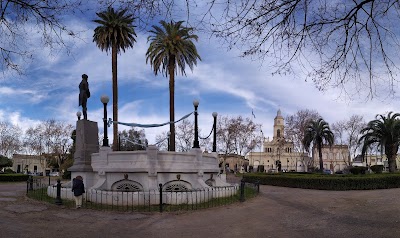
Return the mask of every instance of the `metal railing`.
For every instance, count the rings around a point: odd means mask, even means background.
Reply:
[[[133,212],[169,212],[197,210],[227,205],[237,202],[242,202],[250,198],[257,196],[259,192],[259,183],[249,183],[242,180],[240,186],[213,187],[201,189],[197,189],[182,191],[163,191],[161,183],[160,189],[156,190],[132,192],[126,191],[111,191],[93,190],[89,189],[83,194],[84,198],[82,208],[105,210]],[[61,183],[58,179],[57,184],[48,186],[47,179],[30,177],[27,182],[27,196],[34,199],[73,208],[75,207],[75,203],[73,199],[71,188],[63,188]],[[50,196],[47,194],[56,188],[56,195]],[[70,199],[61,199],[61,197],[68,198]]]

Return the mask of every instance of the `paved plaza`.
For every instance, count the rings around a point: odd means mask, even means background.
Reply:
[[[260,186],[260,195],[243,203],[238,203],[226,206],[197,211],[176,213],[128,213],[83,209],[77,210],[31,200],[25,197],[26,184],[22,183],[0,183],[0,202],[1,206],[0,215],[0,237],[28,237],[32,238],[55,237],[185,237],[193,238],[198,237],[333,237],[400,237],[400,189],[377,190],[367,191],[330,191],[308,190],[268,186]]]

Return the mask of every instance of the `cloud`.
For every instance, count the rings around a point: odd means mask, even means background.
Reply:
[[[376,114],[391,111],[399,111],[399,107],[393,102],[386,103],[376,100],[364,102],[347,101],[340,98],[341,91],[337,89],[321,92],[316,89],[313,83],[305,81],[305,77],[301,73],[274,75],[268,65],[246,58],[237,57],[239,51],[226,51],[214,40],[200,34],[198,45],[203,61],[198,62],[192,73],[189,69],[186,76],[177,75],[175,85],[175,118],[177,119],[193,110],[192,100],[200,99],[199,112],[199,126],[205,134],[212,125],[212,112],[216,111],[220,115],[252,117],[252,109],[256,116],[254,121],[263,125],[264,136],[271,136],[274,116],[280,107],[284,116],[290,115],[301,109],[316,109],[329,123],[348,118],[353,114],[363,115],[366,120],[371,120]],[[112,88],[111,55],[98,49],[92,41],[93,23],[78,22],[75,30],[80,32],[81,40],[67,41],[72,48],[71,55],[64,52],[51,55],[45,50],[35,52],[35,60],[27,65],[27,76],[20,80],[7,75],[0,88],[0,97],[3,103],[0,107],[0,114],[4,120],[9,120],[26,128],[30,125],[52,118],[76,125],[76,112],[82,110],[78,105],[78,86],[83,73],[88,74],[91,93],[88,103],[88,119],[98,123],[99,129],[103,132],[103,106],[100,101],[100,96],[104,94],[109,95],[108,117],[112,117]],[[147,34],[139,32],[135,46],[118,56],[119,110],[119,120],[123,122],[132,122],[145,124],[162,123],[169,120],[169,79],[162,75],[155,76],[150,65],[146,64]],[[168,126],[144,130],[150,143],[155,143],[155,136],[169,130]],[[31,43],[40,46],[38,39],[33,38]],[[108,128],[110,143],[112,140],[112,129]],[[129,127],[119,126],[120,130],[129,130]]]

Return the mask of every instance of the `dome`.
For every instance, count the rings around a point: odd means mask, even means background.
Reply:
[[[276,118],[283,118],[281,112],[281,111],[282,110],[278,109]]]

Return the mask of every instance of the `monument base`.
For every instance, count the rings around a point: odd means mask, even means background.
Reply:
[[[68,168],[68,171],[75,172],[92,172],[93,170],[91,163],[91,154],[99,152],[98,131],[97,122],[90,121],[86,120],[78,120],[76,126],[76,135],[74,159],[74,163],[72,167]]]

